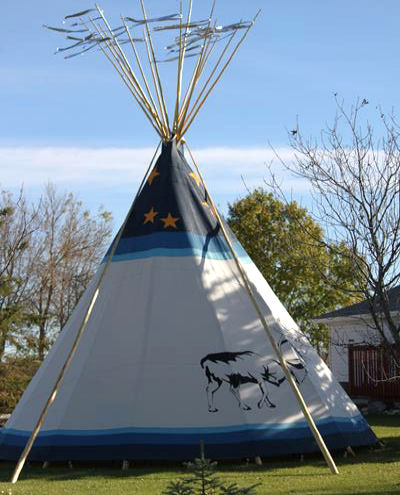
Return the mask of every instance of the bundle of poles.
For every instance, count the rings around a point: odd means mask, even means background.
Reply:
[[[208,19],[199,21],[192,21],[193,0],[189,2],[187,16],[184,20],[183,0],[180,0],[180,13],[150,19],[147,15],[144,0],[139,0],[143,18],[139,19],[121,16],[121,25],[113,29],[98,4],[94,8],[66,16],[65,20],[75,20],[70,29],[44,26],[48,29],[66,34],[67,39],[75,42],[71,46],[57,49],[57,53],[69,51],[65,58],[71,58],[96,48],[102,52],[111,63],[161,139],[166,142],[174,136],[178,143],[189,129],[203,106],[230,64],[253,25],[260,12],[258,12],[252,21],[242,21],[225,26],[218,25],[214,16],[216,0],[213,1]],[[175,109],[172,124],[168,111],[159,68],[161,62],[177,61],[178,66]],[[166,47],[173,56],[164,60],[157,58],[150,23],[163,22],[169,24],[156,26],[153,32],[175,30],[179,33],[173,44]],[[185,89],[183,82],[185,60],[188,56],[195,60],[191,75]],[[129,44],[133,53],[133,64],[122,47]],[[143,37],[133,36],[132,28],[143,28]],[[145,42],[145,60],[140,54],[137,44]],[[206,77],[206,68],[214,51],[216,56]],[[242,36],[236,36],[241,31]]]

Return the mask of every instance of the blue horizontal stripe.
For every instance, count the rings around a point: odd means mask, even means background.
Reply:
[[[89,430],[57,430],[42,431],[39,435],[51,435],[53,431],[63,434],[84,435],[112,434],[116,433],[118,434],[135,433],[180,434],[184,435],[191,434],[229,433],[241,431],[254,430],[283,430],[301,429],[307,427],[306,421],[300,421],[295,423],[264,423],[236,425],[212,427],[180,427],[176,428],[162,427],[141,427],[135,428],[129,427],[125,428],[121,428]],[[360,414],[352,418],[348,417],[323,418],[316,421],[320,426],[334,423],[345,428],[350,428],[369,427],[366,421]],[[12,428],[0,429],[0,434],[6,431],[29,436],[31,431],[25,430],[16,430]]]
[[[72,431],[66,430],[41,432],[33,448],[30,459],[35,460],[101,460],[124,459],[189,459],[198,456],[199,445],[202,440],[206,447],[206,454],[210,457],[231,459],[257,455],[266,456],[274,456],[295,453],[313,452],[319,450],[307,425],[303,422],[298,423],[241,425],[211,428],[121,428],[109,430]],[[319,429],[330,449],[344,448],[349,445],[354,446],[373,445],[377,439],[363,418],[359,416],[354,418],[333,418],[317,421]],[[0,459],[17,459],[28,439],[30,432],[4,428],[0,433]]]
[[[122,261],[155,257],[199,257],[207,259],[228,260],[232,259],[232,255],[228,246],[224,238],[220,235],[212,236],[205,236],[186,231],[184,232],[158,232],[148,235],[125,238],[121,239],[119,244],[113,257],[113,261]],[[250,263],[251,261],[247,254],[238,241],[232,242],[236,253],[244,263]],[[103,261],[107,260],[110,250]]]
[[[309,426],[304,422],[293,423],[241,425],[207,428],[123,428],[103,430],[53,430],[41,432],[37,440],[37,446],[64,445],[104,445],[141,443],[142,444],[188,444],[195,443],[202,439],[207,440],[209,444],[236,443],[250,440],[266,440],[270,439],[293,440],[309,436]],[[362,417],[352,418],[329,418],[317,421],[318,426],[327,434],[359,432],[368,430],[369,426]],[[0,433],[0,444],[2,440],[10,445],[23,446],[30,436],[30,432],[26,431],[4,428]]]

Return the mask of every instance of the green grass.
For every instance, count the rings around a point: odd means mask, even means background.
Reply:
[[[382,450],[358,450],[355,458],[344,458],[342,453],[337,452],[334,456],[340,471],[340,476],[332,476],[319,456],[306,457],[304,462],[300,463],[298,458],[265,461],[262,467],[240,463],[219,465],[218,475],[227,482],[236,482],[241,486],[260,483],[257,493],[261,495],[288,494],[305,495],[320,494],[329,495],[372,494],[376,495],[393,494],[400,494],[400,417],[368,417],[369,422],[380,439],[384,440],[386,447]],[[15,486],[9,483],[13,465],[6,463],[0,463],[0,495],[60,495],[64,494],[73,495],[88,494],[105,495],[159,495],[170,481],[184,474],[185,470],[178,466],[149,465],[139,464],[124,472],[116,467],[88,467],[76,466],[72,469],[56,465],[43,471],[38,465],[25,468],[19,482]]]

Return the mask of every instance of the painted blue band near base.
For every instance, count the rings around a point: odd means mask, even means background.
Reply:
[[[188,459],[197,455],[200,442],[204,442],[207,448],[207,456],[214,458],[239,458],[256,455],[269,456],[318,451],[318,448],[307,425],[301,423],[289,425],[261,425],[218,428],[191,428],[187,429],[139,428],[116,429],[105,431],[56,431],[42,432],[36,440],[31,456],[31,460],[78,460],[147,459]],[[340,418],[318,421],[317,425],[329,448],[336,449],[352,446],[373,445],[377,439],[362,416],[346,419]],[[5,428],[0,433],[0,459],[11,460],[18,458],[29,437],[29,433]]]

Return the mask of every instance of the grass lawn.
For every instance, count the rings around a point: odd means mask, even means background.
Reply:
[[[372,494],[376,495],[393,494],[400,494],[400,417],[367,417],[367,419],[379,438],[387,444],[385,450],[359,450],[355,458],[344,458],[342,452],[334,455],[340,471],[340,476],[333,476],[318,456],[306,457],[304,463],[295,458],[276,461],[267,460],[262,467],[242,463],[219,465],[218,475],[227,482],[235,482],[242,486],[260,483],[257,493],[261,495],[288,494],[304,495],[319,494],[329,495]],[[77,466],[72,469],[56,466],[43,470],[38,466],[25,468],[18,483],[12,486],[9,482],[13,466],[7,463],[0,463],[0,495],[38,495],[57,494],[136,495],[160,495],[168,483],[186,472],[178,466],[173,467],[158,465],[137,465],[124,472],[116,467],[100,467],[94,468]]]

